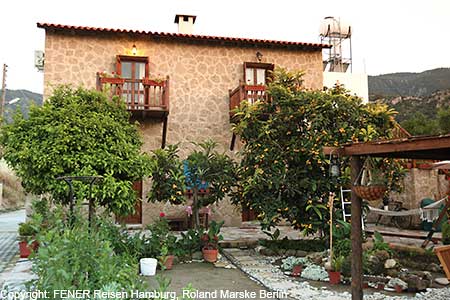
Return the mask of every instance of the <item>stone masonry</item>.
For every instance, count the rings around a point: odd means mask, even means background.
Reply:
[[[305,70],[305,87],[312,89],[321,89],[323,77],[322,72],[322,55],[320,50],[298,50],[264,46],[234,45],[221,45],[188,40],[176,41],[169,39],[157,38],[146,35],[131,35],[123,33],[110,33],[75,31],[58,31],[46,29],[44,84],[44,99],[50,96],[55,85],[64,84],[81,85],[88,88],[95,88],[97,71],[115,72],[116,55],[129,55],[133,44],[138,48],[137,56],[149,56],[150,77],[170,77],[170,108],[167,138],[167,144],[180,143],[182,157],[187,155],[192,147],[191,142],[211,138],[218,142],[219,150],[228,151],[231,138],[231,125],[229,119],[229,89],[235,89],[243,78],[243,62],[256,62],[256,51],[263,53],[263,62],[293,70]],[[151,120],[144,120],[140,125],[144,143],[143,150],[148,152],[161,146],[162,122]],[[232,206],[229,201],[223,201],[219,206],[213,208],[215,217],[224,219],[227,225],[238,225],[241,219],[240,209]],[[164,204],[155,205],[144,202],[143,213],[143,223],[148,223],[163,210],[170,213],[177,213]],[[144,198],[149,188],[149,180],[144,183]],[[183,209],[177,208],[178,213],[182,213]]]

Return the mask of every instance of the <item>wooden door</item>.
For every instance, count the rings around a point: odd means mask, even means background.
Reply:
[[[119,223],[132,224],[142,224],[142,181],[138,181],[133,183],[133,189],[137,192],[138,200],[135,205],[135,213],[131,215],[121,217],[117,218]]]
[[[243,207],[242,210],[242,220],[243,222],[256,220],[256,215],[254,211],[251,208],[247,207]]]

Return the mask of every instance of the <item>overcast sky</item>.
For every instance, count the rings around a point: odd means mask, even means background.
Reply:
[[[333,16],[351,24],[353,33],[353,52],[354,72],[366,72],[370,75],[397,72],[418,72],[439,67],[450,67],[450,40],[449,36],[450,12],[450,0],[308,0],[278,0],[274,1],[256,0],[134,0],[130,1],[102,0],[53,1],[49,0],[2,0],[0,6],[0,63],[8,64],[7,89],[26,89],[41,93],[43,89],[43,74],[34,69],[34,50],[44,50],[44,30],[36,28],[36,22],[49,22],[63,24],[173,32],[178,30],[173,22],[175,14],[182,13],[198,15],[194,33],[210,35],[257,38],[309,42],[319,42],[319,27],[324,17]]]

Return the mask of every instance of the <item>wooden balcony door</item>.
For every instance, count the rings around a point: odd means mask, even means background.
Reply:
[[[251,104],[258,100],[263,101],[265,100],[265,88],[263,89],[267,84],[271,77],[271,73],[274,68],[273,64],[264,63],[244,62],[244,81],[247,86],[255,86],[256,89],[249,89],[246,96],[247,100]],[[261,86],[258,90],[256,86]]]
[[[132,110],[143,110],[144,108],[146,93],[145,88],[142,82],[143,78],[148,78],[149,74],[149,62],[148,57],[125,56],[119,55],[117,58],[117,62],[116,71],[125,81],[122,92],[122,97],[127,105],[127,109]]]
[[[138,200],[135,205],[135,213],[131,215],[126,216],[117,218],[118,223],[131,224],[142,224],[142,181],[138,181],[133,184],[133,189],[137,192]]]

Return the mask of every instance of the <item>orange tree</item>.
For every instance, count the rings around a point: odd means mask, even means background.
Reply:
[[[363,104],[360,98],[351,95],[339,86],[325,91],[315,91],[307,90],[302,87],[302,73],[277,69],[274,73],[274,78],[268,87],[269,101],[249,105],[244,101],[235,114],[237,121],[232,131],[239,135],[243,144],[242,151],[242,158],[239,168],[239,182],[232,199],[233,203],[252,208],[257,213],[263,228],[270,228],[282,219],[287,219],[296,228],[312,233],[323,227],[328,217],[326,208],[329,191],[337,191],[337,182],[329,176],[329,158],[322,154],[322,146],[338,146],[346,143],[378,138],[390,137],[395,122],[393,116],[396,112],[384,106],[373,104]],[[394,172],[388,176],[398,175]]]
[[[93,90],[88,90],[80,87],[75,89],[69,86],[59,86],[41,107],[32,107],[27,118],[19,114],[15,116],[13,122],[2,127],[0,142],[3,148],[3,157],[20,178],[26,191],[37,195],[44,194],[51,195],[56,202],[67,203],[68,188],[65,183],[55,179],[61,176],[102,176],[103,180],[98,185],[94,185],[92,193],[95,204],[103,206],[116,213],[125,214],[133,210],[138,197],[133,189],[133,182],[142,178],[148,171],[149,158],[140,149],[142,143],[137,126],[129,121],[130,116],[123,103],[109,100],[106,95]],[[76,181],[73,185],[76,199],[83,199],[89,195],[89,185]]]

